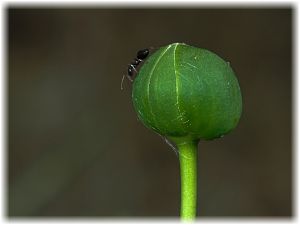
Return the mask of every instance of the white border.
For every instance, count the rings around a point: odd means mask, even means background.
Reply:
[[[292,86],[293,90],[293,129],[293,190],[293,219],[286,219],[278,217],[270,218],[259,217],[251,219],[250,217],[232,218],[201,219],[197,222],[201,224],[251,224],[255,225],[266,224],[297,224],[300,222],[298,217],[299,213],[299,209],[298,205],[299,199],[298,191],[299,183],[299,155],[298,151],[299,143],[298,121],[299,103],[299,96],[300,92],[298,88],[300,79],[298,78],[299,74],[298,66],[299,62],[298,51],[299,24],[298,5],[298,0],[288,1],[271,0],[251,1],[247,0],[243,1],[233,0],[229,1],[221,0],[217,1],[213,0],[199,1],[194,0],[184,1],[162,1],[158,0],[146,1],[130,0],[132,1],[98,1],[94,0],[84,1],[75,0],[71,1],[61,1],[57,0],[41,2],[37,0],[29,1],[14,1],[0,1],[1,8],[0,23],[0,27],[1,33],[0,37],[1,49],[1,58],[0,62],[1,74],[0,85],[1,89],[0,94],[0,103],[1,107],[0,114],[1,119],[0,122],[1,131],[0,138],[2,149],[0,156],[1,162],[1,168],[0,179],[2,183],[0,186],[0,209],[1,213],[0,224],[11,223],[34,224],[49,224],[53,223],[58,224],[95,224],[102,223],[106,224],[111,223],[137,224],[144,223],[151,224],[180,223],[172,218],[160,220],[156,218],[127,218],[117,217],[116,219],[110,218],[92,218],[84,219],[80,218],[60,219],[53,218],[29,219],[8,219],[6,215],[6,202],[7,184],[6,179],[8,136],[7,115],[8,92],[7,65],[7,38],[6,9],[8,5],[12,6],[29,7],[39,6],[46,7],[62,7],[66,6],[71,7],[88,7],[92,6],[115,7],[117,8],[124,7],[178,7],[182,8],[195,6],[208,7],[246,7],[273,7],[292,6],[294,10],[293,31],[293,82]]]
[[[4,7],[1,7],[0,22],[0,28],[1,32],[0,39],[1,46],[0,53],[1,54],[0,61],[1,74],[0,85],[1,89],[0,94],[0,106],[1,104],[0,116],[1,120],[0,121],[1,132],[0,136],[1,148],[1,169],[0,178],[1,182],[0,189],[0,199],[1,223],[4,222],[3,219],[5,215],[4,209],[6,204],[5,200],[7,200],[4,198],[6,191],[6,185],[7,183],[5,179],[7,177],[5,176],[6,170],[6,163],[7,141],[8,143],[7,136],[7,132],[6,120],[7,116],[6,112],[7,108],[7,104],[6,97],[8,96],[6,90],[6,86],[7,82],[6,77],[5,71],[6,73],[6,66],[5,66],[7,61],[6,54],[6,48],[4,42],[5,44],[6,37],[4,11]],[[0,3],[1,5],[2,6],[2,3]]]
[[[29,1],[23,0],[12,0],[8,1],[1,1],[1,4],[6,5],[6,4],[19,6],[22,7],[26,6],[30,7],[35,6],[41,6],[45,7],[49,6],[54,7],[64,7],[62,6],[77,7],[99,6],[108,7],[114,7],[118,8],[123,7],[160,7],[158,8],[167,7],[182,7],[180,8],[197,6],[206,7],[250,7],[260,7],[267,6],[278,7],[287,6],[293,4],[297,4],[296,0],[289,1],[279,0],[263,0],[259,1],[247,0],[242,1],[240,0],[233,0],[229,1],[223,0],[185,0],[187,1],[179,0],[133,0],[129,1],[123,0],[85,0],[87,1],[80,0],[57,0],[47,1],[33,0]]]

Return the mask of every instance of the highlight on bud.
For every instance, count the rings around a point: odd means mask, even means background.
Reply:
[[[229,132],[236,127],[241,115],[242,107],[242,99],[238,81],[233,71],[228,63],[215,54],[207,50],[191,46],[181,43],[175,43],[162,47],[149,56],[140,69],[136,78],[133,83],[132,98],[134,107],[140,120],[147,127],[175,142],[182,141],[198,141],[202,139],[208,140],[220,137]]]

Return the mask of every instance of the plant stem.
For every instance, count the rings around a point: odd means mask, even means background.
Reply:
[[[197,210],[197,142],[185,142],[177,145],[179,152],[180,167],[181,181],[181,211],[180,216],[183,221],[190,221],[195,219]]]

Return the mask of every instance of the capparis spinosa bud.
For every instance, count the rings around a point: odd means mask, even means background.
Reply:
[[[134,107],[140,121],[147,127],[162,135],[176,143],[183,141],[198,141],[202,139],[207,140],[221,137],[235,128],[240,118],[242,110],[242,99],[238,81],[229,63],[225,61],[215,54],[207,50],[191,46],[181,43],[174,43],[169,45],[162,47],[149,56],[141,67],[133,83],[132,98]]]

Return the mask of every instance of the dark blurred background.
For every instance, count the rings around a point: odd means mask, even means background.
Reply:
[[[219,140],[200,142],[199,147],[199,204],[198,215],[202,217],[239,216],[273,217],[277,216],[292,217],[292,128],[291,124],[292,74],[292,8],[192,8],[173,8],[123,9],[99,8],[71,9],[55,8],[19,8],[7,7],[8,40],[8,127],[9,133],[7,170],[8,176],[7,215],[12,216],[75,216],[170,217],[179,215],[180,195],[179,159],[162,138],[146,128],[138,121],[130,99],[131,89],[129,82],[125,80],[124,91],[120,90],[121,77],[126,73],[127,65],[135,56],[137,50],[148,47],[159,47],[176,41],[211,50],[230,62],[239,80],[243,97],[243,113],[239,125],[233,132]]]

